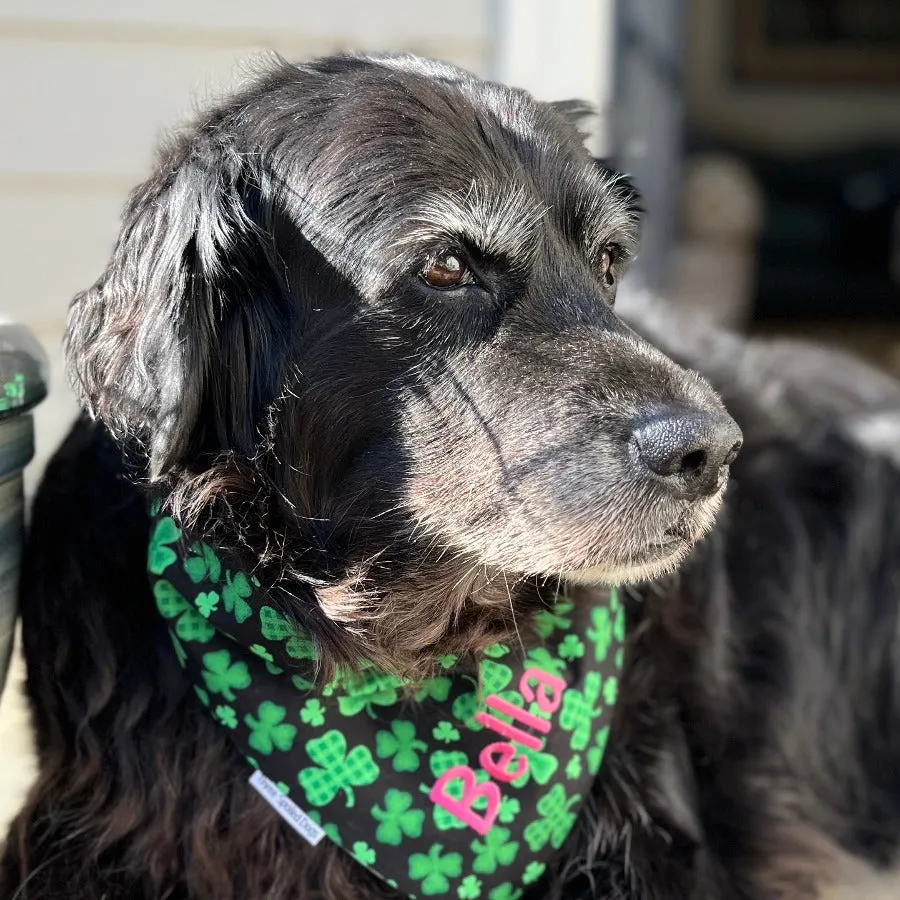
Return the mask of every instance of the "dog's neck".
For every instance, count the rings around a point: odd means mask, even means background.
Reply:
[[[604,756],[624,654],[624,612],[616,591],[594,596],[593,603],[577,604],[564,596],[536,617],[531,649],[498,643],[488,647],[480,660],[460,660],[450,654],[436,661],[437,675],[413,685],[368,663],[316,685],[319,649],[314,639],[259,580],[202,541],[191,542],[172,519],[156,510],[147,565],[158,610],[167,622],[175,653],[197,696],[255,770],[250,781],[302,837],[314,844],[324,837],[341,844],[361,864],[409,895],[510,896],[539,878],[570,831]],[[310,813],[293,803],[296,796]]]

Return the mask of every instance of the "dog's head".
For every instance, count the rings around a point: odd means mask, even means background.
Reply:
[[[282,64],[194,124],[164,152],[154,175],[131,196],[110,265],[95,286],[72,301],[67,342],[71,372],[87,406],[122,440],[142,446],[150,480],[163,487],[180,515],[191,513],[272,565],[297,598],[297,615],[350,628],[374,652],[393,659],[467,647],[506,634],[553,580],[614,581],[652,577],[676,565],[713,521],[741,435],[709,385],[640,339],[614,313],[615,288],[635,248],[639,210],[630,184],[589,156],[577,128],[578,106],[540,104],[523,92],[484,82],[454,68],[409,57],[349,57],[297,67]]]

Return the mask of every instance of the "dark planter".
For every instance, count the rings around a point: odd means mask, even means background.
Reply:
[[[23,473],[34,452],[33,418],[30,411],[46,394],[47,361],[40,346],[24,326],[0,323],[0,692],[5,681],[13,639],[17,609],[17,585],[25,517]]]

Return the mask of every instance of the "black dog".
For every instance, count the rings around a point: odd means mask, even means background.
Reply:
[[[900,423],[900,385],[848,361],[805,348],[747,345],[637,308],[634,326],[679,361],[709,373],[747,435],[719,525],[676,577],[668,575],[714,522],[742,436],[708,383],[670,360],[614,315],[615,287],[634,250],[638,216],[632,187],[586,154],[576,127],[583,107],[551,106],[443,65],[410,58],[340,57],[300,67],[280,65],[179,136],[128,203],[112,261],[100,281],[71,304],[67,346],[74,383],[97,423],[80,421],[49,467],[34,508],[21,585],[25,654],[41,764],[39,779],[8,837],[2,869],[3,898],[334,898],[399,896],[392,888],[328,840],[309,848],[246,783],[251,770],[186,680],[147,581],[148,499],[156,498],[179,526],[247,569],[314,649],[320,682],[366,663],[413,687],[434,675],[437,659],[476,660],[499,643],[517,643],[563,585],[585,604],[609,582],[646,583],[627,592],[630,637],[613,729],[599,775],[566,840],[541,877],[485,897],[810,898],[854,855],[885,866],[896,854],[900,824],[898,746],[900,471],[871,442]],[[441,893],[443,870],[433,875],[425,894]]]

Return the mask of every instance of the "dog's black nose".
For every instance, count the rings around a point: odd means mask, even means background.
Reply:
[[[642,421],[635,427],[632,437],[642,463],[665,482],[669,489],[686,499],[695,500],[712,494],[720,487],[725,476],[725,468],[733,462],[742,446],[742,432],[736,423],[725,413],[711,413],[670,408],[662,410]]]

